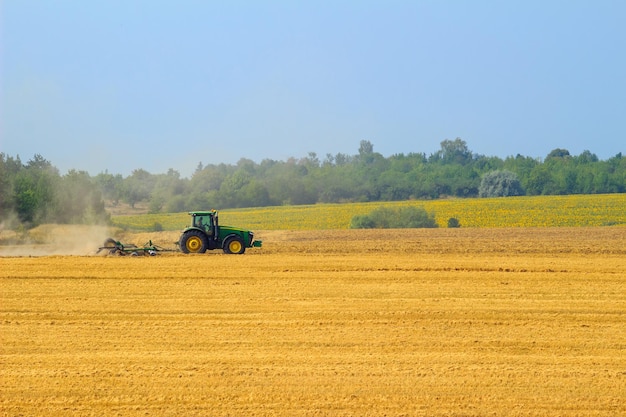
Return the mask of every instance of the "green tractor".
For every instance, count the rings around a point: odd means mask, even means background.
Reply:
[[[261,247],[262,242],[258,240],[254,240],[253,232],[229,226],[223,226],[218,224],[218,214],[216,210],[209,211],[198,211],[188,212],[191,216],[191,225],[184,229],[178,243],[182,252],[187,253],[204,253],[208,250],[221,249],[228,254],[243,254],[247,248],[254,247]]]

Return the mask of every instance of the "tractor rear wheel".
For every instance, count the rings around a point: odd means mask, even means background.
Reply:
[[[245,246],[243,241],[241,237],[237,236],[232,236],[225,241],[223,248],[224,253],[229,254],[243,254],[245,251]]]
[[[187,253],[205,253],[208,247],[208,243],[207,238],[203,233],[197,230],[191,230],[184,233],[181,237],[179,243],[182,252]]]

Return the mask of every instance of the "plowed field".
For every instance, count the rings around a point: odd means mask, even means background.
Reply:
[[[84,256],[0,257],[0,415],[7,416],[339,416],[626,416],[626,228],[606,228],[370,230],[350,230],[307,232],[268,231],[256,233],[265,245],[240,256],[211,253],[203,255],[164,254],[152,257]]]

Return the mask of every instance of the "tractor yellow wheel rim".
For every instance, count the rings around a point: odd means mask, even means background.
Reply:
[[[202,242],[200,238],[196,236],[192,236],[187,240],[186,244],[186,248],[187,248],[189,252],[198,252],[202,246]]]
[[[234,240],[229,243],[229,248],[230,252],[235,253],[241,252],[242,246],[241,242]]]

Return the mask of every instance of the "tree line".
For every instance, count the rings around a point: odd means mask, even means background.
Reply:
[[[61,176],[58,170],[48,160],[37,154],[25,164],[20,160],[19,156],[15,158],[0,152],[0,228],[14,228],[20,226],[29,227],[48,222],[59,223],[106,223],[109,219],[101,192],[94,178],[90,177],[86,172],[71,170],[66,174]]]
[[[243,158],[235,164],[199,164],[190,178],[184,178],[173,168],[162,174],[153,174],[138,168],[128,176],[103,172],[92,177],[87,172],[72,170],[63,175],[39,154],[25,164],[19,159],[0,153],[0,209],[4,220],[12,212],[20,223],[30,225],[53,221],[60,223],[107,221],[104,199],[114,204],[126,203],[133,207],[140,202],[148,204],[150,212],[176,212],[212,208],[234,208],[345,202],[392,201],[411,199],[435,199],[453,196],[462,198],[516,195],[550,195],[616,193],[626,192],[626,158],[620,153],[606,160],[601,160],[589,150],[573,156],[565,149],[555,149],[542,159],[519,155],[503,158],[474,154],[461,138],[441,141],[439,150],[429,155],[422,153],[397,154],[386,157],[375,151],[371,141],[361,141],[357,154],[327,154],[322,160],[312,151],[305,157],[279,161],[268,159],[257,162]]]

